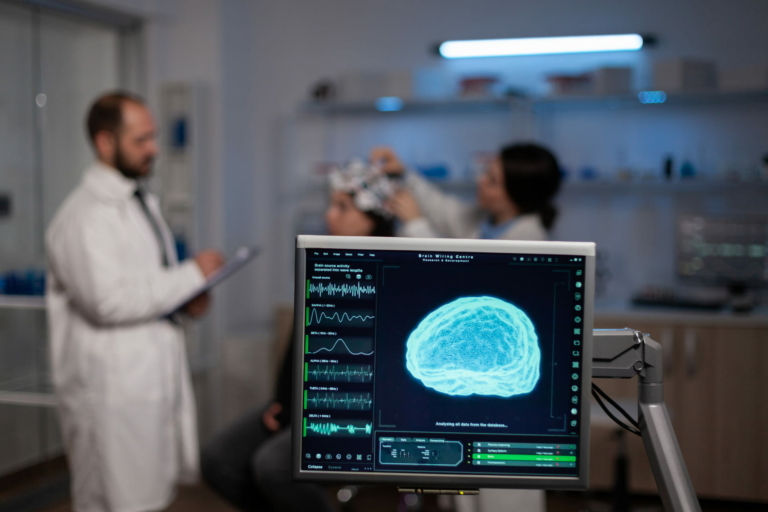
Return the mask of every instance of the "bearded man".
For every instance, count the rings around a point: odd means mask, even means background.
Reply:
[[[190,260],[179,262],[170,230],[162,217],[157,199],[146,191],[142,180],[150,175],[158,150],[156,126],[148,108],[139,97],[118,91],[96,99],[87,116],[87,130],[96,160],[57,212],[46,233],[46,252],[49,268],[47,298],[52,373],[62,434],[70,468],[74,510],[81,512],[138,512],[164,509],[173,500],[176,483],[193,481],[199,472],[195,404],[185,350],[182,315],[172,314],[179,303],[200,287],[224,262],[218,251],[203,251]],[[208,295],[200,295],[182,310],[194,318],[203,314],[208,307]]]

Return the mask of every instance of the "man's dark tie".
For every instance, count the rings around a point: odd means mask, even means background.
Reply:
[[[138,201],[151,226],[156,237],[161,251],[163,267],[169,267],[169,262],[168,255],[166,249],[166,244],[156,218],[149,209],[145,200],[145,193],[142,188],[138,188],[133,195],[138,199]]]

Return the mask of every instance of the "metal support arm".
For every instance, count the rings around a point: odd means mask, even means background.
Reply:
[[[701,512],[700,506],[676,438],[663,397],[663,376],[662,349],[659,343],[639,331],[626,329],[597,329],[593,331],[593,378],[638,378],[638,418],[642,437],[664,507],[668,512]]]

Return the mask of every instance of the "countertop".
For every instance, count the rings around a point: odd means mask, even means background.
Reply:
[[[627,302],[620,302],[598,301],[595,305],[595,322],[603,325],[610,322],[617,322],[616,328],[633,326],[624,324],[630,321],[662,323],[673,326],[704,326],[742,328],[755,328],[768,327],[768,308],[764,305],[757,307],[748,313],[737,313],[727,309],[716,311],[666,308],[662,307],[642,307],[634,306]]]

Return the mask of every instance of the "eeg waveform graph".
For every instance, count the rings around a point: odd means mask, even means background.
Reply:
[[[371,410],[372,400],[371,393],[367,392],[329,392],[305,391],[304,400],[304,409],[327,409],[364,411]]]
[[[304,436],[315,437],[366,437],[371,435],[373,424],[366,420],[337,420],[337,422],[329,420],[319,420],[315,421],[304,419]]]
[[[362,327],[372,327],[374,316],[372,310],[338,310],[334,308],[323,309],[313,308],[307,308],[306,315],[307,326]]]
[[[352,299],[373,299],[376,292],[375,286],[371,285],[367,285],[360,282],[353,283],[337,282],[323,282],[313,283],[307,280],[307,298],[323,298],[327,297],[331,298]]]
[[[342,354],[358,356],[369,356],[373,354],[373,338],[369,337],[325,336],[307,336],[306,343],[306,353],[315,355]]]
[[[320,364],[313,364],[305,363],[305,381],[328,382],[370,383],[372,381],[373,373],[372,365],[360,364],[342,365]]]

